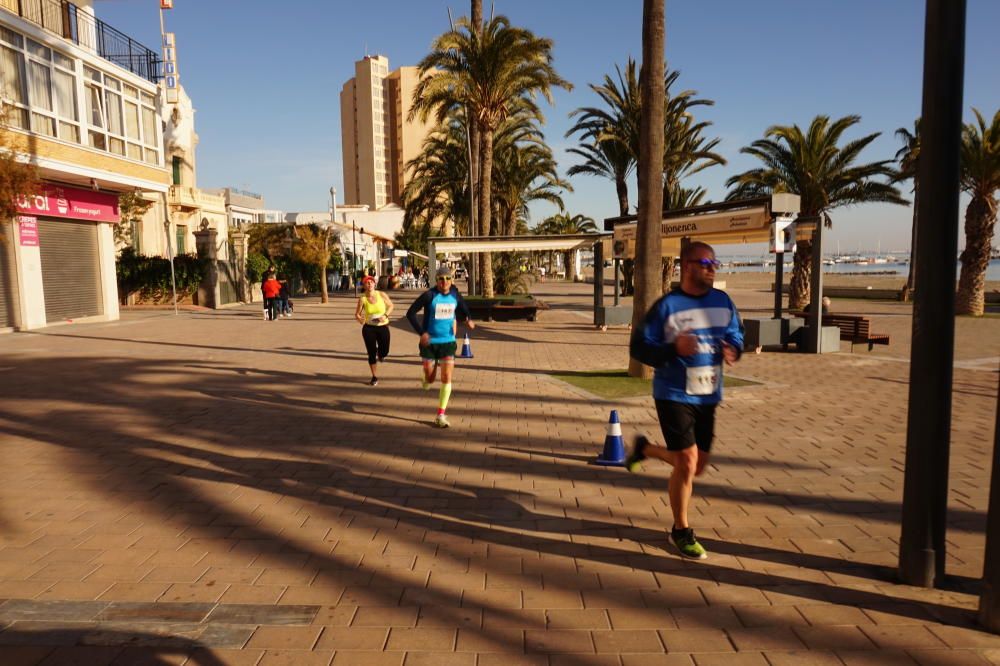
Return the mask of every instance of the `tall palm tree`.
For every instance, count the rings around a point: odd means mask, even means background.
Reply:
[[[437,220],[453,220],[456,226],[456,232],[462,234],[469,233],[469,210],[468,155],[466,140],[466,122],[461,109],[455,109],[447,119],[428,134],[423,143],[421,152],[405,166],[410,176],[403,192],[404,226],[402,237],[409,243],[408,248],[422,252],[426,247],[426,240]]]
[[[629,57],[624,72],[616,64],[617,82],[606,74],[602,85],[589,84],[591,88],[604,103],[604,107],[582,107],[571,112],[570,117],[578,117],[577,121],[565,136],[581,134],[580,145],[567,151],[584,158],[583,164],[571,166],[567,173],[571,176],[578,174],[591,175],[607,178],[615,183],[620,215],[627,215],[629,211],[629,200],[627,179],[635,169],[638,153],[638,136],[641,113],[641,105],[636,62]]]
[[[664,82],[665,64],[663,58],[665,43],[665,0],[643,0],[642,42],[643,68],[640,77],[641,103],[643,111],[641,117],[637,167],[638,177],[638,214],[636,234],[635,288],[633,298],[632,331],[639,331],[646,314],[662,293],[661,227],[663,196],[662,185],[665,143],[664,138],[666,92]],[[648,378],[652,376],[651,368],[629,357],[629,376]]]
[[[603,84],[589,86],[603,101],[602,107],[585,107],[577,109],[569,115],[578,119],[567,135],[580,134],[582,143],[568,151],[584,158],[584,163],[570,168],[568,175],[579,173],[604,177],[615,181],[620,215],[628,214],[628,193],[626,180],[636,165],[639,153],[642,106],[636,62],[629,58],[624,69],[616,66],[617,81],[606,75]],[[669,70],[664,64],[664,148],[662,183],[664,200],[668,200],[684,178],[716,164],[726,164],[725,159],[714,151],[720,140],[701,135],[712,123],[695,121],[692,111],[693,107],[713,105],[713,100],[698,98],[695,90],[671,91],[681,73],[677,70]],[[631,290],[633,261],[624,262],[626,293]],[[662,259],[661,270],[665,280],[673,267],[673,256]]]
[[[899,181],[913,179],[913,209],[911,229],[911,245],[907,279],[900,293],[900,300],[908,301],[915,287],[915,273],[917,245],[917,231],[919,192],[918,169],[920,150],[920,118],[914,121],[913,133],[903,127],[896,129],[895,136],[903,142],[903,146],[896,152],[895,159],[899,166]]]
[[[562,212],[546,218],[536,229],[537,233],[568,235],[587,233],[596,233],[598,229],[594,220],[590,217],[579,214],[572,216],[568,213]],[[569,281],[576,281],[576,263],[575,258],[578,250],[565,250],[563,255],[566,272],[566,276]]]
[[[434,41],[431,52],[418,63],[421,78],[414,92],[413,115],[426,119],[433,111],[441,121],[454,106],[465,105],[480,132],[481,165],[478,186],[478,216],[480,228],[493,234],[492,215],[492,178],[494,133],[502,121],[509,115],[512,99],[524,98],[529,107],[537,111],[534,100],[540,95],[551,103],[553,87],[571,89],[572,85],[557,74],[552,64],[552,40],[537,37],[526,29],[513,27],[505,16],[496,16],[485,23],[480,31],[463,17],[456,22],[456,29],[440,36]],[[491,257],[485,252],[482,263],[484,296],[492,297]]]
[[[992,239],[997,218],[998,206],[996,194],[1000,187],[1000,109],[995,113],[989,127],[978,110],[973,108],[978,124],[965,124],[962,135],[961,158],[961,188],[972,197],[966,212],[965,221],[965,248],[961,254],[961,267],[956,304],[956,313],[978,316],[984,314],[985,277],[990,259]]]
[[[897,176],[891,159],[855,165],[860,154],[880,133],[874,133],[838,146],[844,131],[861,121],[858,115],[845,116],[831,123],[828,116],[815,116],[805,134],[797,125],[769,127],[764,138],[740,150],[757,158],[765,165],[731,177],[726,184],[732,188],[726,198],[730,200],[769,195],[775,192],[796,193],[801,197],[799,219],[831,226],[829,211],[842,206],[864,203],[884,202],[902,205],[907,204],[891,181]],[[794,267],[790,286],[789,309],[799,309],[809,302],[812,247],[812,240],[798,242],[794,258]]]

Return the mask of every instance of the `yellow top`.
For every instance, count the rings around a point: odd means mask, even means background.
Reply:
[[[367,297],[363,294],[360,298],[365,318],[365,325],[385,326],[389,323],[386,314],[386,306],[380,291],[374,291],[375,298],[375,302],[371,303]]]

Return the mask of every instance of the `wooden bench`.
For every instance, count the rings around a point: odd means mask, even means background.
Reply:
[[[851,342],[851,352],[856,343],[867,343],[870,352],[875,344],[889,345],[890,335],[870,332],[870,320],[865,316],[836,313],[824,313],[822,317],[822,326],[837,326],[840,331],[840,340],[847,340]],[[810,312],[792,312],[794,316],[803,317],[808,325],[810,319]]]

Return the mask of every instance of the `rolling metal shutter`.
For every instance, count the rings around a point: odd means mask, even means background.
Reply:
[[[38,219],[38,226],[44,296],[47,322],[52,323],[69,319],[102,314],[102,309],[97,228],[95,223],[61,221],[49,219]]]
[[[13,234],[0,236],[0,328],[13,327],[15,320],[15,310],[17,299],[12,252]],[[3,234],[3,228],[0,226],[0,234]]]

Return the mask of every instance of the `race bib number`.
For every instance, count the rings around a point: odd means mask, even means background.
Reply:
[[[456,308],[454,303],[444,302],[436,303],[434,315],[436,320],[446,320],[454,318]]]
[[[718,390],[722,374],[721,366],[701,366],[697,367],[688,367],[686,379],[686,393],[689,395],[710,395],[714,393]]]

